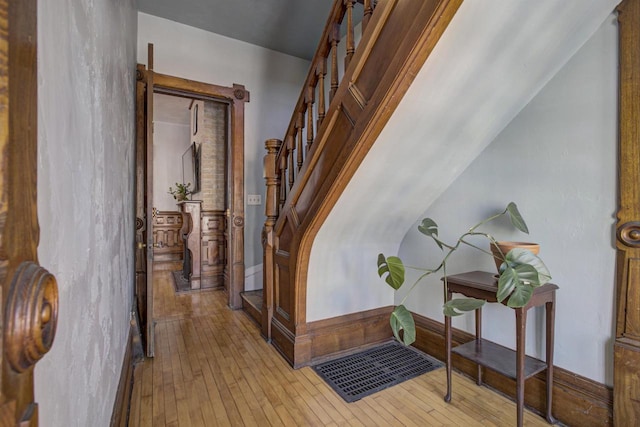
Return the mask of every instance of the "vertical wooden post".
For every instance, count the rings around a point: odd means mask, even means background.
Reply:
[[[340,24],[334,24],[330,37],[331,51],[331,76],[330,103],[334,96],[338,87],[339,82],[338,75],[338,59],[337,54],[338,44],[340,40]]]
[[[313,142],[314,138],[314,124],[313,115],[314,93],[314,86],[308,86],[306,92],[305,100],[307,108],[306,107],[307,123],[307,140],[306,151],[308,152]]]
[[[619,34],[619,164],[619,206],[617,228],[617,300],[616,331],[614,349],[614,425],[640,425],[640,380],[638,376],[640,367],[640,161],[640,0],[624,0],[618,8]]]
[[[303,145],[303,131],[304,125],[303,114],[300,112],[298,112],[297,115],[295,127],[296,128],[297,144],[297,170],[300,171],[304,160]]]
[[[282,208],[285,204],[288,192],[287,189],[286,173],[287,163],[287,146],[282,147],[280,158],[279,156],[278,161],[279,161],[278,168],[278,177],[280,185],[279,198],[280,196],[280,208]]]
[[[363,7],[364,5],[364,11],[362,23],[362,32],[364,35],[364,33],[369,22],[372,14],[373,12],[372,0],[364,0]]]
[[[318,110],[317,129],[319,129],[325,116],[326,109],[325,102],[325,86],[326,64],[326,57],[321,57],[318,62],[316,70],[316,74],[318,79],[318,83],[317,87],[318,91]]]
[[[289,153],[288,160],[289,158],[288,175],[289,188],[292,188],[295,180],[295,172],[294,161],[295,145],[293,135],[287,135],[286,140],[286,146]]]
[[[275,139],[270,139],[265,142],[265,147],[267,150],[264,160],[264,167],[263,172],[266,183],[265,210],[266,220],[264,225],[262,238],[264,251],[263,256],[263,298],[261,334],[268,342],[271,338],[271,319],[273,315],[273,304],[275,288],[274,285],[274,240],[274,233],[273,229],[278,215],[278,198],[279,174],[276,167],[277,154],[282,144],[281,140]]]
[[[353,9],[355,0],[343,0],[346,7],[347,23],[346,44],[347,42],[346,51],[346,55],[344,63],[345,71],[346,71],[355,51],[354,31],[353,20]]]

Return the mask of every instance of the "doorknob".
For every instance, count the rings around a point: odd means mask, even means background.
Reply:
[[[147,245],[143,242],[137,242],[137,248],[140,249],[145,249]]]

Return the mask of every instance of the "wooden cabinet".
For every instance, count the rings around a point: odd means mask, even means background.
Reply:
[[[183,220],[183,226],[180,232],[181,237],[187,250],[185,250],[183,271],[187,270],[192,290],[201,289],[222,288],[224,284],[224,269],[227,258],[225,228],[225,211],[216,211],[202,210],[202,201],[185,201],[179,203]]]
[[[222,288],[224,285],[224,268],[226,260],[225,215],[225,211],[203,211],[201,221],[202,238],[201,241],[201,280],[202,288]]]
[[[183,242],[180,233],[183,223],[182,214],[177,211],[155,211],[153,224],[154,262],[178,262],[183,260]]]

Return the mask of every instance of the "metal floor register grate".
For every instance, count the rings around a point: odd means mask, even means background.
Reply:
[[[436,369],[442,367],[442,363],[411,347],[407,347],[394,341],[354,354],[316,365],[313,369],[347,402],[353,402],[379,391]]]

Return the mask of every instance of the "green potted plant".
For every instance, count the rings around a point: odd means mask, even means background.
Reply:
[[[411,291],[428,275],[442,271],[446,296],[447,286],[447,262],[453,253],[462,245],[466,245],[495,258],[497,266],[499,264],[497,277],[498,285],[496,297],[499,302],[506,301],[509,307],[522,307],[528,303],[536,287],[546,284],[551,278],[548,270],[541,259],[529,249],[516,247],[506,252],[501,248],[505,247],[491,235],[480,230],[482,226],[505,215],[509,216],[512,225],[517,229],[528,234],[528,228],[515,203],[510,202],[504,210],[481,221],[473,226],[451,245],[444,242],[438,237],[438,226],[431,218],[424,218],[417,229],[423,234],[431,238],[444,253],[443,258],[439,265],[431,269],[407,266],[407,268],[423,271],[399,305],[393,310],[390,321],[393,332],[397,340],[408,346],[415,341],[415,325],[411,312],[403,305]],[[378,255],[378,274],[396,291],[403,285],[405,278],[405,267],[401,259],[396,256],[385,257],[382,253]],[[485,301],[472,298],[455,298],[443,304],[443,312],[445,316],[456,316],[483,306]],[[490,251],[482,248],[468,240],[476,235],[489,241]]]
[[[174,190],[170,185],[168,193],[172,195],[178,202],[188,200],[188,196],[193,193],[189,188],[191,183],[184,184],[175,182],[176,189]]]

